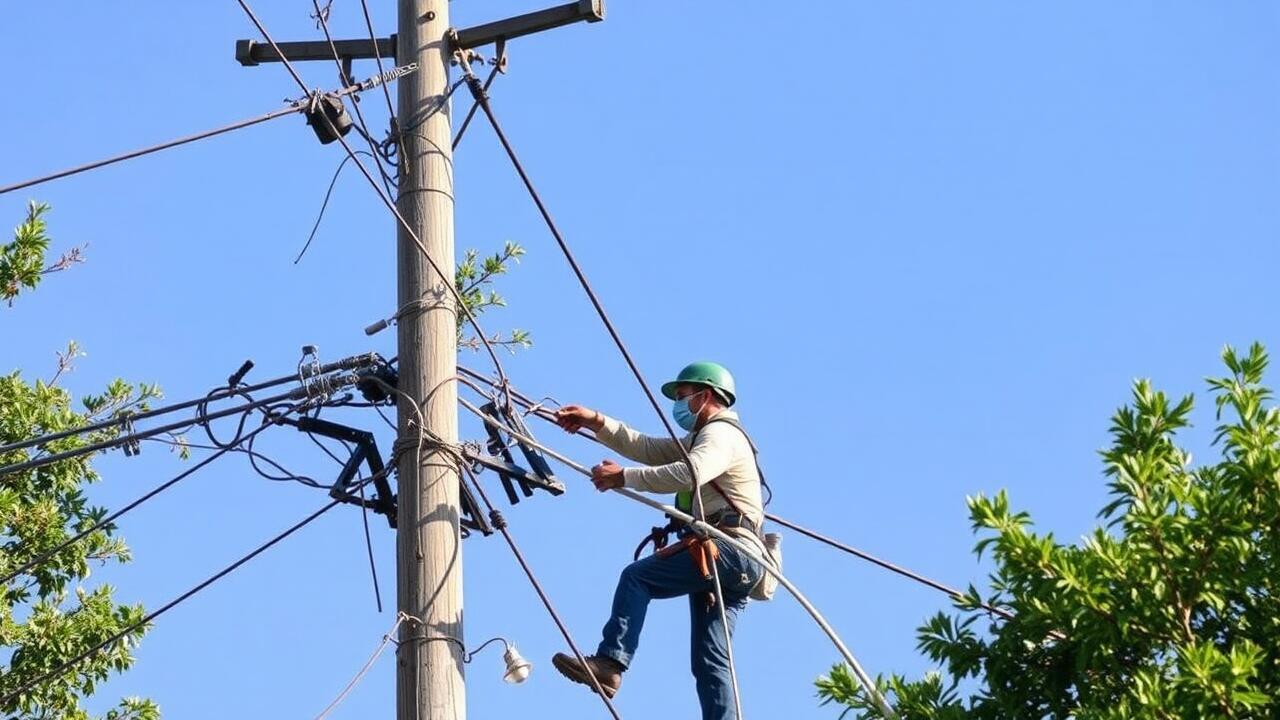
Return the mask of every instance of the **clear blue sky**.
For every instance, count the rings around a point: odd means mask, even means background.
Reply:
[[[1133,378],[1146,375],[1171,392],[1201,391],[1223,343],[1280,345],[1273,298],[1280,237],[1280,10],[1271,2],[696,3],[613,0],[607,22],[517,41],[493,94],[498,112],[650,380],[658,381],[691,359],[716,358],[737,372],[743,417],[759,442],[781,513],[952,584],[980,580],[963,498],[1007,487],[1015,504],[1066,541],[1089,530],[1106,493],[1097,452]],[[394,306],[393,226],[361,177],[345,175],[310,255],[292,266],[342,150],[318,145],[300,119],[293,118],[1,198],[0,217],[16,225],[28,197],[49,201],[56,250],[88,242],[87,261],[0,314],[0,367],[48,377],[56,350],[73,337],[89,352],[66,384],[87,393],[115,376],[161,383],[174,401],[205,393],[249,357],[259,380],[290,371],[304,342],[318,344],[326,360],[370,349],[394,352],[391,332],[367,339],[361,329]],[[233,41],[254,35],[235,2],[19,3],[7,8],[0,35],[10,85],[0,123],[0,184],[273,109],[297,90],[280,66],[239,67]],[[124,694],[150,695],[170,718],[241,716],[313,717],[343,687],[393,621],[374,609],[357,512],[332,514],[162,619],[140,647],[136,669],[104,686],[99,703]],[[500,286],[512,307],[486,317],[490,329],[530,328],[537,347],[507,361],[517,385],[532,394],[592,404],[652,431],[660,428],[605,337],[487,128],[477,123],[457,154],[458,246],[491,250],[512,239],[528,247],[528,259]],[[155,607],[325,502],[321,492],[260,481],[238,460],[225,460],[129,516],[121,528],[137,560],[104,573],[124,599]],[[465,543],[467,641],[507,634],[537,665],[526,686],[501,685],[499,652],[488,650],[468,669],[471,717],[598,717],[595,698],[556,676],[547,659],[563,645],[498,537]],[[618,499],[596,495],[566,473],[572,491],[560,499],[538,496],[506,514],[581,644],[595,645],[618,571],[655,517]],[[939,595],[790,535],[786,566],[872,672],[923,672],[913,628],[947,602]],[[793,602],[783,597],[746,613],[735,645],[750,717],[835,718],[813,702],[811,681],[838,656]],[[628,718],[694,715],[683,602],[657,604],[618,705]],[[103,457],[95,499],[114,508],[184,466],[156,445],[139,458]],[[394,703],[390,654],[334,717],[389,717]],[[318,38],[305,2],[256,4],[279,39]],[[302,438],[278,431],[262,443],[299,470],[327,477],[337,469]],[[475,24],[539,6],[527,0],[453,3],[455,25]],[[394,537],[379,520],[373,526],[384,597],[394,597]],[[332,19],[339,36],[362,35],[358,4],[336,0]],[[1213,414],[1203,395],[1189,441],[1203,459]],[[601,452],[539,427],[540,434],[588,461]],[[378,29],[392,31],[393,2],[374,1]],[[332,85],[332,65],[306,66],[309,83]],[[363,104],[379,128],[387,122],[374,95]],[[375,415],[348,415],[351,422],[379,429]],[[712,289],[697,281],[710,270],[722,281]]]

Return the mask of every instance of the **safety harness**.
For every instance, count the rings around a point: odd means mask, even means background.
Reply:
[[[633,558],[638,561],[646,546],[652,542],[656,556],[667,557],[688,549],[697,569],[704,579],[710,580],[713,576],[713,564],[718,558],[719,552],[714,541],[699,537],[674,518],[668,515],[669,521],[665,526],[655,526],[636,548]],[[729,510],[721,510],[705,518],[707,523],[722,529],[744,527],[764,541],[762,530],[729,496],[716,481],[710,480],[709,484],[729,506]],[[768,486],[758,460],[758,449],[740,422],[732,417],[718,416],[709,420],[699,429],[699,433],[712,423],[721,422],[731,425],[742,433],[752,451],[758,475],[764,488]],[[679,510],[691,511],[692,491],[682,492],[677,495],[676,505]],[[676,534],[679,540],[676,544],[670,545],[671,534]],[[709,599],[709,603],[714,601],[713,594]]]

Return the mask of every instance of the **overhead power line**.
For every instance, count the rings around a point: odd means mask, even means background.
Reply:
[[[165,434],[182,431],[194,426],[202,426],[211,442],[218,447],[226,446],[212,434],[210,422],[235,415],[242,415],[237,427],[237,438],[242,431],[247,418],[254,410],[265,409],[268,421],[275,406],[295,401],[315,402],[357,382],[360,376],[353,373],[339,375],[325,368],[354,368],[366,367],[378,362],[378,355],[370,354],[355,356],[322,366],[318,364],[301,365],[295,377],[302,385],[296,389],[259,400],[252,400],[248,388],[235,386],[212,392],[202,398],[134,415],[126,415],[106,421],[22,441],[0,449],[0,453],[32,447],[74,435],[97,430],[121,428],[124,434],[63,451],[24,460],[0,467],[0,477],[117,447],[129,448],[141,441]],[[198,409],[195,416],[139,432],[133,430],[133,423],[139,419],[159,416],[193,406]],[[233,397],[247,398],[250,402],[209,413],[208,404],[213,401],[227,399]],[[283,384],[284,378],[259,384],[265,387]],[[249,452],[251,459],[255,459],[255,453]],[[252,439],[248,450],[252,451]]]
[[[765,513],[768,520],[793,530],[805,536],[924,585],[958,599],[967,596],[962,591],[866,552],[795,523],[774,513]],[[555,424],[554,414],[515,387],[509,389],[510,397],[529,413],[549,423]],[[493,379],[461,365],[458,370],[468,378],[493,387],[495,383]],[[1015,615],[1006,609],[986,603],[981,603],[980,608],[1006,619],[1013,619]],[[583,429],[575,434],[597,443],[601,442],[595,436]],[[486,394],[473,386],[481,395]]]
[[[369,8],[366,0],[361,0],[361,7],[369,37],[373,48],[374,56],[379,72],[382,73],[383,61],[378,45],[378,39],[373,25]],[[386,101],[388,112],[394,127],[396,116],[396,111],[388,89],[384,87],[384,96]]]
[[[281,109],[212,129],[89,163],[17,183],[0,187],[0,195],[131,159],[143,156],[174,147],[209,138],[303,111],[307,105],[306,100],[298,100]]]
[[[81,652],[52,669],[37,675],[0,699],[0,706],[6,706],[36,686],[58,676],[74,667],[84,660],[95,655],[125,637],[146,626],[161,616],[236,570],[340,504],[341,500],[333,500],[314,512],[200,583],[148,614],[140,620],[117,632],[101,642]],[[22,668],[9,667],[10,674]],[[372,482],[370,477],[365,483]]]
[[[253,364],[247,362],[233,377],[236,382],[229,382],[228,387],[216,390],[202,397],[113,418],[99,422],[55,432],[0,446],[0,455],[13,451],[33,447],[71,436],[124,427],[132,423],[262,390],[291,382],[300,381],[342,370],[352,370],[374,365],[379,359],[376,353],[366,353],[348,357],[322,365],[315,372],[305,365],[301,371],[251,385],[241,386],[239,381]]]
[[[287,107],[216,128],[161,143],[17,183],[0,187],[0,195],[84,172],[230,132],[278,118],[307,110],[310,103],[310,93],[304,85],[304,91],[309,97],[291,102]],[[378,85],[383,85],[415,70],[415,66],[404,66],[362,82],[340,89],[333,94],[343,96],[364,91]]]
[[[312,391],[304,387],[259,400],[214,412],[201,413],[195,418],[169,423],[141,432],[130,433],[77,448],[34,458],[9,465],[0,467],[0,478],[19,472],[129,444],[156,436],[182,430],[195,425],[207,426],[211,421],[239,414],[246,414],[254,410],[287,401],[307,399]],[[350,375],[333,380],[338,388],[354,384],[355,378]]]
[[[221,448],[196,464],[113,512],[54,547],[38,555],[0,578],[0,585],[4,585],[21,575],[48,562],[49,560],[86,537],[112,524],[119,518],[177,484],[181,481],[212,463],[235,448],[230,446]],[[241,438],[238,444],[267,429],[271,425],[263,425]],[[17,553],[10,551],[11,556]]]
[[[878,566],[919,583],[940,591],[957,599],[966,597],[963,592],[877,557],[812,530],[794,523],[771,513],[766,513],[767,519],[829,546],[872,563]],[[1012,620],[1015,616],[1010,611],[985,603],[980,603],[980,607],[1005,619]]]

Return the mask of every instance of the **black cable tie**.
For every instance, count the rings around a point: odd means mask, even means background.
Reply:
[[[504,517],[498,509],[491,510],[489,515],[491,524],[496,528],[500,530],[503,530],[507,528],[507,523]]]
[[[481,81],[473,72],[466,77],[466,83],[474,99],[478,102],[484,102],[489,99]]]

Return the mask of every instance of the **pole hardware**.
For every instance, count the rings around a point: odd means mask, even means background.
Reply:
[[[318,435],[354,445],[355,449],[344,465],[330,491],[330,497],[341,502],[361,506],[386,517],[390,528],[396,528],[397,511],[396,496],[392,492],[385,473],[385,466],[377,447],[374,435],[370,432],[322,419],[305,417],[283,417],[276,420],[278,424],[290,425],[305,433]],[[373,499],[367,499],[353,492],[362,465],[366,466],[373,481],[375,492]]]
[[[534,487],[556,496],[564,494],[565,486],[556,479],[547,462],[540,451],[518,438],[509,439],[492,424],[486,423],[485,427],[489,438],[486,448],[490,455],[473,454],[470,459],[479,466],[495,471],[499,476],[511,505],[518,504],[519,499],[514,486],[518,484],[524,497],[532,497]],[[500,424],[526,434],[527,428],[517,414],[508,408],[504,411],[499,409],[495,403],[489,402],[480,409]],[[530,469],[526,469],[517,464],[511,451],[511,444],[517,445]]]
[[[347,112],[341,97],[334,94],[314,93],[308,107],[305,112],[307,124],[311,126],[321,144],[329,144],[348,134],[354,125],[353,121]]]
[[[580,22],[594,23],[605,19],[605,0],[578,0],[569,3],[493,22],[458,30],[456,43],[459,47],[474,48]],[[344,63],[353,60],[396,57],[397,35],[393,34],[376,42],[370,39],[336,40],[332,49],[327,41],[298,41],[277,43],[281,53],[292,62],[303,61],[332,60],[334,47]],[[235,58],[242,66],[251,67],[267,62],[278,62],[282,59],[269,44],[249,39],[236,40]]]
[[[227,388],[232,389],[236,388],[242,382],[244,378],[251,370],[254,366],[253,360],[249,359],[244,362],[228,379]]]
[[[494,528],[468,484],[465,476],[460,476],[459,482],[460,492],[459,502],[460,510],[459,524],[461,537],[467,539],[473,531],[478,532],[487,537],[494,533]]]

